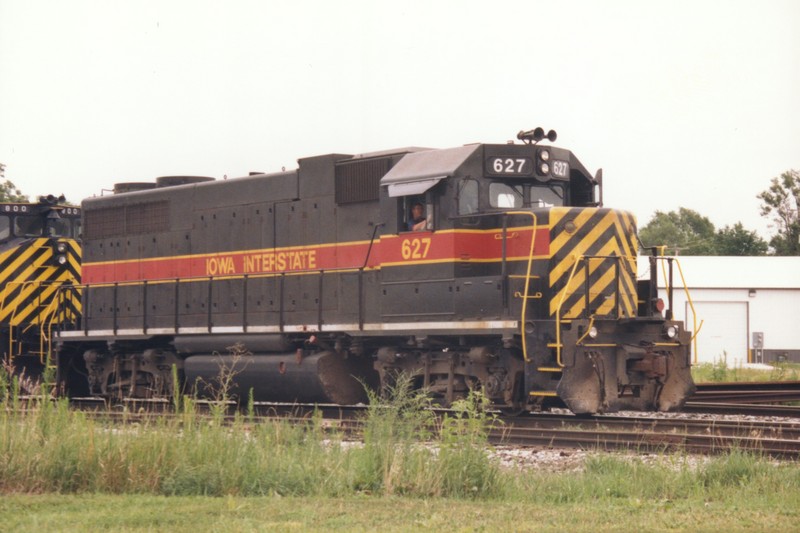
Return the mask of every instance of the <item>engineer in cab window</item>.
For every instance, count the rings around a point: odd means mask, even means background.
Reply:
[[[424,210],[424,206],[418,202],[413,204],[411,211],[411,217],[408,223],[408,231],[424,231],[426,228],[426,219]]]

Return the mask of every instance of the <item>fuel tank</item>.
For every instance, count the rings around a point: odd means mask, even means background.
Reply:
[[[219,398],[224,390],[227,397],[247,401],[251,390],[255,401],[352,404],[366,401],[365,384],[370,386],[378,381],[370,362],[353,357],[345,358],[331,350],[307,355],[297,352],[278,354],[231,355],[201,354],[188,357],[185,361],[184,369],[187,385],[190,389],[195,388],[199,396],[209,398]]]

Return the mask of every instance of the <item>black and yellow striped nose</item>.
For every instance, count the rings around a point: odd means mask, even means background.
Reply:
[[[550,215],[551,254],[550,291],[550,316],[558,314],[563,318],[575,318],[583,316],[610,317],[629,317],[636,315],[636,257],[638,249],[636,241],[636,221],[634,215],[623,211],[597,208],[593,209],[554,208]]]
[[[80,300],[71,294],[63,298],[63,305],[58,309],[56,298],[61,287],[67,285],[76,285],[80,283],[80,269],[81,251],[79,243],[70,239],[57,239],[40,238],[26,241],[0,254],[0,323],[14,326],[41,325],[79,316],[80,310]],[[54,314],[57,309],[61,314],[57,318]]]

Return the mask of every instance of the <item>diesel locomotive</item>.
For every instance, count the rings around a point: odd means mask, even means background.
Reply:
[[[4,367],[16,373],[24,389],[37,387],[50,360],[52,335],[61,325],[74,323],[81,311],[79,294],[74,291],[60,292],[61,287],[76,287],[80,279],[80,246],[78,241],[81,224],[80,208],[65,204],[65,197],[40,196],[37,202],[0,202],[0,350],[2,350]]]
[[[630,212],[602,207],[601,172],[593,177],[571,151],[551,145],[556,133],[535,129],[506,144],[472,144],[446,149],[406,148],[358,155],[332,154],[298,159],[298,169],[223,180],[188,176],[168,176],[151,183],[119,183],[114,194],[83,200],[82,285],[62,290],[81,302],[82,316],[58,331],[57,380],[65,393],[121,399],[167,398],[188,391],[211,396],[224,385],[226,394],[253,400],[350,404],[365,400],[364,387],[389,387],[400,372],[445,405],[478,388],[501,410],[535,410],[562,402],[575,413],[678,409],[694,389],[690,371],[690,334],[658,297],[657,274],[672,275],[671,259],[652,256],[650,277],[637,279],[637,222]]]

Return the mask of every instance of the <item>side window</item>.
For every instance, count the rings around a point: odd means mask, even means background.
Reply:
[[[500,182],[492,182],[489,188],[489,196],[490,206],[496,208],[519,208],[523,206],[524,188],[520,185],[511,186]]]
[[[461,182],[461,184],[458,196],[458,215],[470,215],[478,212],[479,200],[479,185],[477,180],[471,179],[466,179]]]
[[[0,241],[5,240],[9,238],[11,234],[10,220],[8,216],[2,215],[0,218]]]
[[[429,231],[433,229],[433,204],[426,201],[425,197],[419,196],[409,196],[403,198],[403,204],[404,218],[400,230],[403,231]]]

